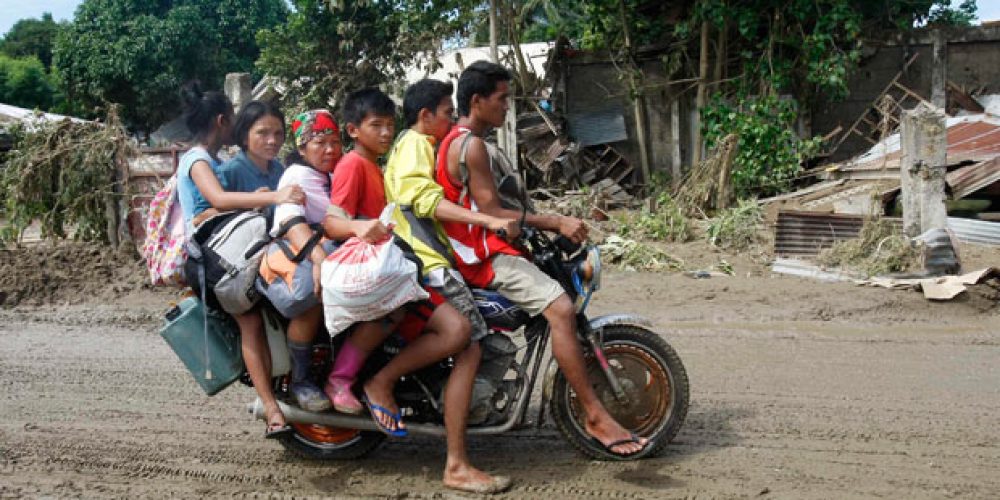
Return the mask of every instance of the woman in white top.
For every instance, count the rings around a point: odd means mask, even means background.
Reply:
[[[295,251],[304,248],[315,233],[310,224],[321,224],[330,204],[330,174],[342,154],[342,146],[338,127],[331,113],[325,110],[313,110],[296,115],[291,124],[296,148],[287,159],[287,166],[278,184],[279,189],[289,185],[299,185],[306,196],[304,205],[290,204],[279,204],[275,210],[272,235],[277,235],[281,228],[297,217],[305,220],[289,227],[284,236]],[[299,406],[310,411],[322,411],[331,407],[331,402],[324,392],[308,377],[313,341],[323,321],[323,310],[321,302],[290,320],[287,333],[292,365],[291,381],[289,391]],[[313,245],[308,257],[312,265],[314,292],[319,299],[321,265],[327,254],[322,244]]]

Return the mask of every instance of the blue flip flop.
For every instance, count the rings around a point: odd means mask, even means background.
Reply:
[[[408,435],[407,429],[397,427],[401,422],[401,415],[376,404],[372,403],[366,393],[362,397],[362,402],[368,407],[369,413],[377,427],[385,434],[396,437],[404,437]],[[373,412],[377,411],[390,417],[397,426],[395,430],[385,427]]]

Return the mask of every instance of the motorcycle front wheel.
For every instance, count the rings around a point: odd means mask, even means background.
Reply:
[[[624,427],[639,436],[648,438],[650,442],[641,453],[625,456],[612,453],[585,432],[583,407],[560,370],[556,375],[550,407],[552,417],[558,429],[571,444],[586,456],[601,460],[632,460],[656,455],[676,436],[687,414],[689,402],[689,388],[687,375],[679,356],[665,340],[653,332],[633,325],[610,325],[603,327],[602,333],[604,352],[611,367],[627,396],[627,403],[622,405],[615,397],[593,353],[585,352],[586,371],[591,384],[600,400],[611,415]]]
[[[312,460],[350,460],[359,458],[368,454],[381,444],[385,438],[385,434],[379,433],[318,425],[291,423],[295,432],[278,437],[283,447],[300,457]]]

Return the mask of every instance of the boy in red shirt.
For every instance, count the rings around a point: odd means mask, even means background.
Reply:
[[[473,468],[464,452],[464,425],[453,425],[454,414],[466,412],[478,361],[478,356],[471,356],[467,347],[470,342],[471,324],[456,308],[432,292],[432,301],[436,304],[422,334],[409,342],[406,347],[364,385],[364,401],[378,426],[391,435],[404,435],[406,431],[393,396],[393,387],[400,377],[448,356],[456,355],[455,366],[449,378],[445,395],[445,420],[449,447],[447,468],[457,468],[465,474],[474,471],[480,474],[471,481],[463,475],[465,490],[484,493],[509,487],[509,480],[489,476]],[[348,133],[354,141],[354,149],[340,160],[331,177],[331,208],[323,223],[329,237],[340,240],[355,236],[370,242],[379,241],[389,234],[378,218],[386,205],[383,177],[376,164],[377,159],[388,152],[392,145],[395,121],[394,106],[387,96],[376,89],[366,89],[350,94],[344,104],[343,117]],[[355,377],[369,354],[393,331],[392,321],[359,322],[339,351],[325,389],[338,410],[360,408],[350,389]],[[456,446],[461,448],[461,453],[452,452]]]

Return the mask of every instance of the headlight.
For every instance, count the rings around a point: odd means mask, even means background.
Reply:
[[[578,270],[583,286],[592,292],[598,290],[600,286],[602,266],[601,265],[600,252],[596,246],[590,246],[587,250],[587,256],[585,260],[579,264]]]
[[[599,250],[596,246],[591,246],[586,249],[587,254],[585,259],[579,263],[573,273],[573,283],[577,293],[575,304],[577,312],[583,312],[586,308],[594,292],[600,288],[601,273],[602,269]]]

